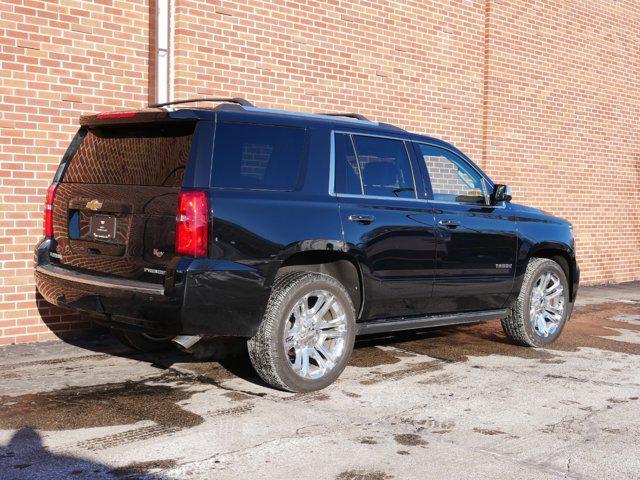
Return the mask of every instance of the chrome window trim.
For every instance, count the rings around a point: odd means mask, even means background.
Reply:
[[[332,130],[332,133],[363,136],[395,140],[406,142],[411,142],[412,140],[398,136],[377,134],[368,132],[364,132],[352,131],[336,129],[337,130]]]
[[[393,197],[389,197],[369,195],[346,194],[338,193],[334,193],[333,196],[340,198],[359,198],[363,199],[384,200],[398,201],[411,202],[428,202],[428,200],[417,198]]]
[[[329,174],[329,179],[328,192],[330,196],[335,196],[334,189],[335,191],[335,164],[334,166],[335,160],[335,132],[332,130],[330,133],[330,151]]]
[[[463,206],[476,207],[495,209],[506,209],[506,203],[502,201],[500,205],[491,205],[477,204],[458,202],[451,202],[435,200],[430,199],[428,200],[424,200],[434,204],[455,205]]]
[[[385,200],[411,202],[421,202],[431,204],[454,205],[470,207],[475,207],[493,209],[505,209],[506,207],[504,201],[502,205],[490,205],[490,206],[479,204],[463,203],[440,201],[428,199],[416,198],[409,198],[397,197],[399,198],[377,196],[365,195],[350,194],[334,193],[333,196],[337,198],[358,198],[362,199]]]
[[[502,201],[500,205],[485,205],[457,202],[451,202],[443,201],[427,198],[420,198],[418,195],[414,171],[410,153],[407,144],[427,145],[448,151],[458,157],[481,176],[484,180],[494,184],[484,173],[473,166],[457,153],[449,148],[433,143],[408,139],[396,136],[381,135],[343,130],[331,130],[330,135],[329,187],[328,190],[329,195],[338,198],[353,198],[408,202],[416,202],[414,201],[436,204],[466,206],[496,209],[506,209],[507,203]],[[378,196],[336,193],[335,190],[335,134],[357,135],[403,141],[410,161],[414,183],[416,198],[395,197],[386,197]],[[352,144],[356,156],[355,146]]]

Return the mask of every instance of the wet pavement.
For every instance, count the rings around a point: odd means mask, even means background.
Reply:
[[[134,353],[105,336],[79,342],[8,346],[0,349],[0,479],[55,478],[140,479],[310,478],[339,480],[409,478],[640,478],[640,283],[582,289],[574,317],[555,346],[545,349],[528,349],[508,344],[497,322],[359,339],[348,369],[334,386],[320,392],[293,395],[268,388],[255,376],[241,343],[210,344],[195,356],[178,353],[143,355]]]

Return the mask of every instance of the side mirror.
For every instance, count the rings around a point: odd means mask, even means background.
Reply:
[[[508,202],[512,200],[512,194],[511,189],[508,185],[500,184],[495,184],[493,193],[492,198],[492,203],[495,204],[503,201]]]

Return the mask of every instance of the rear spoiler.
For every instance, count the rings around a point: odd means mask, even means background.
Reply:
[[[169,112],[159,108],[151,108],[141,110],[108,112],[91,115],[85,115],[80,117],[80,125],[86,127],[117,124],[120,125],[150,123],[161,121],[165,121],[169,119]]]

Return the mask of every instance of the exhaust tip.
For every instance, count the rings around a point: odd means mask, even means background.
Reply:
[[[180,335],[173,338],[172,342],[176,345],[182,350],[187,352],[198,342],[202,339],[202,335]]]

